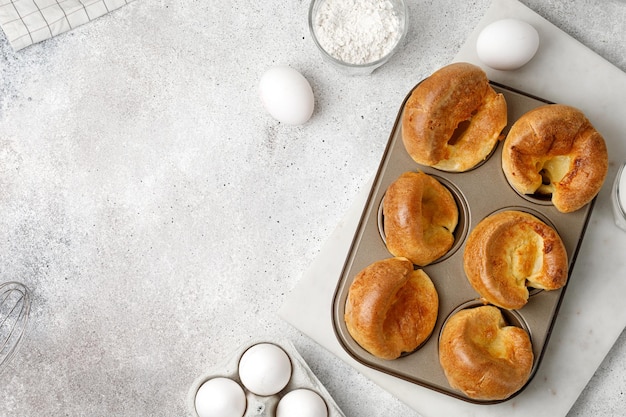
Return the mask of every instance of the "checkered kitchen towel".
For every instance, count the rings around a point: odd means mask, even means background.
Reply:
[[[127,4],[133,0],[0,0],[0,25],[14,50],[19,50],[30,45],[50,38],[93,20],[111,11]]]

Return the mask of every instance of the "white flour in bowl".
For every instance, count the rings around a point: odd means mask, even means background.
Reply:
[[[318,12],[313,22],[316,35],[320,44],[332,57],[351,64],[364,64],[376,61],[390,52],[401,38],[402,33],[401,22],[392,5],[388,0],[325,0],[319,7]]]

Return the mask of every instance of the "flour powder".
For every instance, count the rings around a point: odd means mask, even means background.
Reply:
[[[325,0],[319,7],[317,16],[314,21],[314,29],[320,44],[330,55],[342,61],[352,64],[363,64],[373,62],[381,58],[391,51],[399,40],[402,34],[400,19],[394,10],[393,5],[387,0]]]

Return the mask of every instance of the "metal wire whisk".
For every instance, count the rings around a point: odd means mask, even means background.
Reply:
[[[30,292],[23,284],[16,282],[7,282],[0,285],[0,373],[3,371],[16,351],[25,333],[30,309]]]

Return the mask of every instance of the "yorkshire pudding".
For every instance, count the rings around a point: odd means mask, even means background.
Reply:
[[[397,358],[404,352],[412,352],[428,339],[433,330],[437,319],[439,302],[437,292],[431,280],[423,270],[414,270],[413,265],[408,259],[395,257],[374,262],[358,273],[349,289],[345,309],[345,323],[350,334],[357,343],[374,356],[389,360]]]
[[[443,256],[452,246],[455,238],[453,234],[458,222],[459,211],[455,201],[449,190],[433,177],[421,172],[405,172],[387,188],[383,201],[383,227],[388,250],[395,256],[406,257],[416,265],[424,266]]]
[[[470,283],[484,300],[506,309],[519,309],[527,303],[529,295],[527,286],[547,290],[555,290],[564,286],[568,277],[568,260],[566,250],[558,233],[551,227],[532,215],[521,211],[509,210],[490,215],[481,221],[470,233],[467,240],[464,255],[464,269]]]
[[[504,96],[494,91],[482,69],[469,63],[453,63],[438,70],[417,85],[406,102],[402,119],[402,139],[407,152],[417,163],[447,171],[460,172],[468,170],[487,158],[496,145],[507,122],[507,108]]]
[[[461,391],[470,398],[480,400],[504,400],[522,388],[528,380],[533,366],[534,357],[530,338],[527,332],[521,328],[507,325],[500,310],[494,306],[485,305],[460,311],[451,316],[445,324],[441,334],[439,348],[439,360],[450,386]]]
[[[552,202],[556,209],[564,213],[576,211],[592,200],[597,194],[602,186],[608,171],[608,155],[605,141],[580,110],[566,105],[555,104],[541,106],[526,113],[513,124],[504,143],[502,155],[502,167],[508,181],[521,194],[541,194],[551,196]]]

